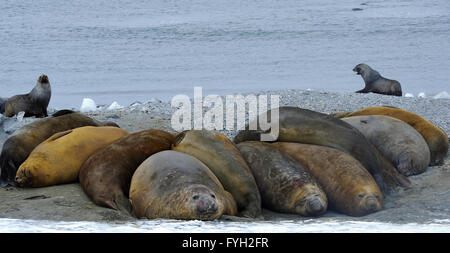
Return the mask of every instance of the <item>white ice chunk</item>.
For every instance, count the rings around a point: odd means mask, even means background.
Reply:
[[[97,106],[94,100],[93,100],[89,98],[84,98],[82,102],[82,104],[80,108],[80,111],[83,112],[95,111],[97,110]]]
[[[118,103],[118,102],[114,101],[107,109],[108,110],[116,110],[121,109],[124,107],[122,106],[119,104]]]
[[[445,91],[439,93],[432,98],[436,99],[450,99],[450,94]]]
[[[23,120],[25,113],[26,112],[22,111],[17,114],[17,119],[19,122]]]
[[[405,97],[409,97],[412,98],[415,96],[411,93],[407,93],[403,96]]]
[[[418,95],[419,98],[426,98],[426,94],[424,92],[420,92]]]

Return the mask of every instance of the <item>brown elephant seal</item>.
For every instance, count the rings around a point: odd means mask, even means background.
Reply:
[[[302,165],[291,157],[270,144],[262,142],[251,141],[249,142],[243,142],[237,145],[242,155],[252,171],[261,194],[262,204],[265,207],[273,211],[285,213],[292,213],[304,216],[317,216],[327,211],[327,197],[316,181]]]
[[[399,82],[395,80],[391,80],[383,77],[377,71],[373,69],[369,66],[362,63],[355,66],[353,70],[357,75],[361,75],[365,83],[364,89],[355,92],[358,93],[368,93],[370,92],[387,95],[402,96],[402,91],[401,86]]]
[[[306,167],[309,172],[318,182],[328,197],[329,208],[344,214],[352,216],[363,216],[381,210],[383,203],[383,196],[375,181],[368,171],[364,168],[360,162],[348,154],[333,148],[307,144],[280,142],[271,145],[273,145],[290,155]]]
[[[114,126],[119,127],[115,123],[109,122],[101,122],[79,113],[68,110],[62,110],[57,112],[50,117],[40,119],[22,127],[14,132],[4,143],[0,156],[1,178],[0,176],[2,188],[8,185],[15,185],[15,178],[17,170],[21,164],[25,161],[36,146],[43,142],[54,134],[80,127],[87,126]]]
[[[399,186],[406,187],[410,186],[409,180],[398,172],[385,158],[380,155],[376,149],[358,130],[342,120],[320,113],[305,109],[293,107],[278,107],[279,115],[279,128],[278,141],[285,142],[294,142],[331,147],[345,152],[351,155],[359,161],[372,175],[382,191],[387,192],[394,190]],[[236,143],[251,140],[260,140],[260,135],[265,132],[261,130],[241,130],[234,139]],[[268,111],[267,118],[271,118],[271,111]]]
[[[262,218],[261,199],[257,185],[253,176],[248,166],[235,145],[225,136],[217,131],[199,130],[188,130],[177,135],[172,149],[181,152],[191,155],[203,162],[218,178],[226,190],[232,194],[238,206],[239,215],[250,218]]]
[[[350,124],[359,130],[397,169],[402,174],[406,176],[416,175],[425,172],[430,161],[430,151],[427,144],[421,134],[408,124],[398,119],[382,115],[371,115],[367,116],[354,116],[341,119]]]
[[[36,86],[32,89],[30,93],[21,95],[17,95],[9,98],[5,104],[5,116],[10,117],[16,115],[20,112],[25,112],[25,117],[30,117],[34,116],[39,117],[47,117],[47,109],[51,96],[51,87],[47,75],[41,75],[38,79]]]
[[[175,136],[162,130],[146,130],[141,132],[133,133],[121,138],[92,155],[83,165],[80,170],[79,179],[82,189],[90,198],[95,204],[126,212],[132,215],[132,207],[128,197],[131,179],[135,171],[140,164],[151,155],[164,150],[170,150]]]
[[[369,115],[383,115],[392,117],[400,120],[408,124],[418,131],[423,137],[427,143],[430,150],[430,166],[442,165],[447,154],[448,153],[449,141],[447,134],[441,129],[432,123],[416,114],[408,111],[393,107],[384,106],[382,107],[369,107],[353,112],[336,114],[333,116],[341,118],[345,117]]]
[[[237,207],[232,195],[225,190],[220,182],[207,166],[197,159],[187,154],[169,150],[160,152],[151,156],[140,165],[132,177],[129,196],[135,213],[137,218],[146,217],[150,219],[161,218],[190,220],[194,219],[203,220],[212,220],[220,218],[223,214],[228,215],[236,215],[237,211]]]
[[[79,171],[84,162],[94,153],[118,139],[129,134],[128,131],[115,127],[96,127],[86,126],[55,134],[36,147],[18,169],[16,176],[16,181],[20,186],[27,187],[40,187],[68,183],[74,182],[78,180]]]

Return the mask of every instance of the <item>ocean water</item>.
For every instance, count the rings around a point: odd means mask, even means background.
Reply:
[[[54,233],[71,233],[75,232],[82,233],[266,233],[270,230],[270,233],[377,233],[381,232],[386,233],[450,233],[450,220],[435,220],[432,222],[419,224],[415,223],[400,224],[377,222],[347,221],[336,221],[332,220],[319,222],[314,220],[297,221],[287,220],[283,221],[245,222],[234,222],[212,221],[208,222],[200,221],[190,221],[168,220],[161,219],[157,220],[141,220],[133,222],[123,223],[79,222],[66,222],[46,221],[7,219],[0,219],[0,233],[9,232],[26,232],[35,233],[39,232]]]
[[[111,104],[114,100],[125,106],[135,101],[146,101],[152,98],[167,100],[180,93],[192,96],[194,86],[202,86],[205,94],[222,94],[291,88],[339,91],[355,91],[363,88],[363,80],[351,71],[355,65],[362,62],[367,63],[386,77],[400,81],[405,92],[433,94],[450,89],[448,74],[450,67],[450,0],[425,1],[419,0],[388,1],[384,0],[304,0],[251,0],[247,1],[223,0],[98,0],[56,1],[48,0],[0,0],[0,98],[29,92],[42,72],[49,76],[53,91],[50,108],[79,108],[83,97],[93,98],[98,104]],[[358,7],[362,11],[352,11]]]

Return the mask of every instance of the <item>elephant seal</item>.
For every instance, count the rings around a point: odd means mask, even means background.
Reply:
[[[374,115],[383,115],[395,118],[407,123],[419,132],[423,137],[427,143],[430,150],[430,166],[443,165],[446,156],[448,152],[449,144],[449,140],[447,135],[444,131],[427,120],[414,113],[398,108],[386,106],[380,107],[369,107],[353,112],[335,114],[334,116],[339,118],[355,116]]]
[[[304,216],[317,216],[327,211],[327,197],[315,180],[303,166],[291,157],[270,144],[262,142],[251,141],[249,142],[243,142],[237,145],[242,155],[252,171],[261,194],[262,204],[265,207],[273,211],[285,213],[292,213]]]
[[[34,116],[39,117],[48,117],[47,109],[51,96],[51,87],[47,75],[41,75],[38,79],[36,86],[32,89],[30,93],[21,95],[17,95],[9,98],[5,104],[5,117],[11,117],[18,114],[21,111],[25,112],[25,117],[30,117]]]
[[[395,80],[391,80],[383,77],[377,71],[373,69],[369,66],[362,63],[355,66],[353,70],[357,75],[361,75],[365,83],[364,89],[355,92],[358,93],[368,93],[370,92],[387,95],[402,96],[402,91],[401,86],[399,82]]]
[[[84,162],[94,153],[118,139],[129,134],[129,131],[114,127],[98,127],[86,126],[54,134],[48,139],[36,147],[18,169],[16,176],[16,181],[20,186],[27,187],[40,187],[73,182],[77,181],[80,169]]]
[[[406,176],[416,175],[425,172],[430,161],[430,151],[427,144],[421,134],[408,124],[400,120],[388,116],[380,115],[371,115],[367,116],[354,116],[341,119],[350,124],[359,130],[397,169],[400,173]]]
[[[279,115],[279,128],[278,141],[285,142],[294,142],[324,146],[338,149],[351,155],[357,159],[371,173],[381,190],[387,193],[396,189],[398,186],[407,187],[411,186],[409,180],[398,172],[386,159],[380,155],[376,149],[358,130],[347,123],[341,120],[328,115],[301,108],[291,107],[278,107]],[[259,141],[263,130],[248,130],[247,126],[247,130],[243,130],[238,133],[234,140],[236,144],[243,141],[255,140]],[[267,118],[271,118],[271,111],[267,111]]]
[[[325,147],[316,145],[282,142],[271,144],[290,155],[306,167],[309,172],[318,182],[328,197],[329,208],[344,214],[352,216],[363,216],[381,210],[383,203],[383,196],[375,181],[368,171],[364,168],[360,162],[348,154],[333,148]]]
[[[79,176],[80,184],[83,190],[95,204],[126,212],[132,215],[132,207],[128,197],[132,175],[140,164],[151,155],[164,150],[170,150],[175,136],[162,130],[146,130],[139,132],[130,134],[119,139],[92,155],[83,165],[80,170]]]
[[[257,185],[253,176],[248,166],[235,145],[225,136],[217,131],[199,130],[188,130],[177,135],[172,149],[181,152],[191,155],[203,162],[217,177],[223,185],[225,189],[232,194],[237,203],[240,216],[251,218],[262,218],[261,199]]]
[[[132,177],[129,196],[137,218],[146,217],[150,219],[163,218],[190,220],[194,219],[203,220],[212,220],[220,218],[223,214],[228,215],[236,215],[237,211],[236,203],[231,194],[224,190],[223,186],[214,174],[201,161],[187,154],[169,150],[160,152],[151,156],[140,165]]]
[[[40,119],[22,127],[14,132],[4,143],[0,156],[1,178],[0,176],[2,188],[8,185],[15,185],[15,178],[17,170],[21,164],[25,161],[36,146],[43,142],[54,134],[76,128],[86,126],[114,126],[119,127],[115,123],[109,122],[101,122],[79,113],[68,110],[61,110],[49,117]]]
[[[5,106],[7,99],[5,98],[1,98],[0,96],[0,114],[4,114],[5,110]]]

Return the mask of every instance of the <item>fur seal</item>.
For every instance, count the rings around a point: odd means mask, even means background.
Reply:
[[[351,155],[359,161],[372,175],[382,191],[387,193],[396,189],[398,186],[407,187],[411,186],[409,180],[398,172],[386,159],[380,155],[376,149],[358,130],[342,120],[317,112],[305,109],[294,107],[279,107],[279,130],[278,141],[287,142],[296,142],[331,147],[345,152]],[[252,140],[259,141],[263,131],[259,130],[250,130],[246,127],[247,130],[240,131],[234,139],[235,143]],[[271,112],[269,109],[267,118],[271,118]]]
[[[132,175],[140,164],[151,155],[164,150],[170,150],[175,136],[162,130],[146,130],[139,132],[130,134],[117,140],[94,154],[84,163],[80,170],[79,176],[80,184],[84,192],[89,196],[92,201],[98,205],[126,212],[132,215],[132,207],[128,197]]]
[[[400,120],[388,116],[380,115],[371,115],[367,116],[354,116],[341,119],[350,124],[359,130],[397,169],[400,173],[406,176],[416,175],[425,172],[430,161],[430,151],[427,144],[421,134],[408,124]]]
[[[290,155],[304,165],[311,174],[318,182],[328,197],[329,208],[344,214],[352,216],[361,216],[378,211],[382,208],[383,202],[383,196],[375,181],[368,171],[364,168],[360,162],[348,154],[333,148],[325,147],[316,145],[282,142],[271,144]]]
[[[169,150],[160,152],[151,156],[140,165],[132,177],[129,196],[137,218],[145,217],[152,219],[159,218],[180,219],[189,220],[193,219],[204,220],[213,220],[219,218],[224,214],[229,215],[236,215],[237,211],[236,203],[231,194],[224,190],[223,186],[214,174],[201,161],[187,154]]]
[[[402,91],[401,86],[399,82],[395,80],[391,80],[383,77],[377,71],[373,69],[369,66],[362,63],[355,66],[353,70],[357,75],[361,75],[365,83],[364,89],[355,92],[358,93],[368,93],[370,92],[387,95],[402,96]]]
[[[9,185],[15,185],[15,178],[17,170],[22,163],[26,160],[34,148],[54,134],[76,128],[86,126],[113,126],[120,127],[116,124],[111,122],[101,122],[79,113],[68,110],[61,110],[49,117],[40,119],[22,127],[14,132],[4,143],[0,156],[1,177],[0,177],[2,187]]]
[[[73,182],[77,181],[80,169],[84,162],[93,154],[97,151],[118,139],[129,134],[129,131],[114,127],[98,127],[86,126],[54,134],[48,139],[36,147],[18,169],[16,176],[16,181],[20,186],[27,187],[40,187]]]
[[[47,117],[47,109],[51,96],[51,87],[47,75],[41,75],[38,79],[36,86],[32,89],[30,93],[21,95],[17,95],[9,98],[5,104],[5,117],[11,117],[17,114],[22,111],[26,112],[25,113],[25,117],[30,117],[34,116],[39,117]]]
[[[383,115],[395,118],[407,123],[419,132],[423,137],[427,143],[430,150],[430,166],[442,165],[448,152],[449,144],[449,140],[447,135],[444,131],[427,120],[414,113],[398,108],[386,106],[380,107],[368,107],[354,112],[334,114],[334,116],[339,118],[355,116],[374,115]]]
[[[0,96],[0,114],[4,114],[5,110],[5,106],[7,99],[5,98],[1,98]]]
[[[242,155],[246,161],[254,176],[261,194],[262,203],[264,207],[277,212],[298,214],[304,216],[317,216],[327,211],[327,197],[315,180],[303,166],[291,157],[270,144],[262,142],[251,141],[249,142],[243,142],[237,145]]]
[[[203,162],[217,177],[221,182],[226,190],[232,194],[237,203],[240,216],[252,218],[262,218],[261,199],[257,185],[253,176],[248,166],[235,145],[225,136],[217,131],[199,130],[188,130],[177,135],[172,149],[181,152],[191,155]]]

